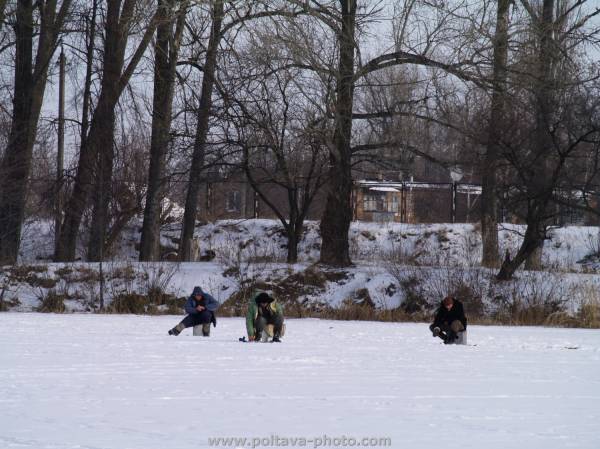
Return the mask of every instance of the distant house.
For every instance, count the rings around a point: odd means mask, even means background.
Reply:
[[[354,216],[356,220],[364,221],[417,223],[456,222],[474,222],[479,220],[479,207],[482,187],[472,184],[444,183],[431,183],[407,181],[395,182],[372,180],[360,180],[355,182],[354,193]]]
[[[396,181],[362,179],[355,181],[352,195],[353,219],[359,221],[416,223],[477,223],[480,219],[481,186],[471,183]],[[251,187],[242,173],[225,176],[212,174],[202,186],[200,193],[199,218],[206,221],[213,221],[221,219],[247,219],[258,218],[277,219],[276,215]],[[552,222],[553,225],[597,225],[599,221],[597,215],[572,207],[560,206]],[[274,184],[266,184],[262,187],[267,193],[269,200],[287,214],[287,193],[283,188]],[[326,192],[324,188],[315,198],[306,218],[310,220],[319,220],[322,216],[326,203]],[[519,218],[508,213],[499,203],[499,221],[517,223],[523,222]]]
[[[419,223],[450,222],[474,222],[479,220],[479,204],[481,192],[480,186],[465,184],[357,180],[354,185],[352,198],[354,219],[362,221]],[[243,175],[239,173],[224,177],[212,174],[203,185],[200,194],[199,218],[208,221],[223,219],[277,218],[277,216],[252,188]],[[268,194],[269,200],[285,213],[288,207],[286,190],[274,184],[267,184],[262,187]],[[308,220],[320,220],[326,203],[326,192],[324,188],[315,198],[307,216]]]
[[[277,215],[272,210],[262,199],[246,179],[244,173],[236,173],[225,176],[212,173],[203,184],[200,190],[199,218],[205,221],[213,221],[223,219],[247,219],[258,218],[277,219]],[[264,183],[261,187],[271,202],[286,215],[289,209],[287,191],[274,183]],[[317,194],[306,218],[310,220],[320,220],[325,202],[324,191]]]

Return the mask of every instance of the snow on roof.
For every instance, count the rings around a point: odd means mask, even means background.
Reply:
[[[482,192],[482,188],[481,186],[473,185],[458,185],[457,188],[457,192],[460,193],[477,194],[481,194]]]
[[[367,187],[371,190],[384,191],[400,191],[404,188],[413,189],[440,189],[447,190],[451,188],[452,183],[433,183],[409,181],[399,182],[365,180],[364,180],[359,180],[355,183],[362,187]],[[457,183],[457,192],[462,193],[476,194],[481,194],[481,185],[462,183]]]
[[[396,188],[390,187],[371,187],[368,189],[372,191],[391,192],[398,192],[400,191]]]

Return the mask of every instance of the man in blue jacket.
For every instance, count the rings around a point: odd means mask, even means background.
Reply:
[[[168,331],[168,335],[179,335],[183,329],[202,324],[202,330],[203,336],[209,337],[210,333],[210,327],[211,321],[216,327],[216,320],[215,313],[219,304],[211,295],[205,292],[197,285],[193,290],[192,294],[185,303],[185,311],[188,315],[175,327]]]

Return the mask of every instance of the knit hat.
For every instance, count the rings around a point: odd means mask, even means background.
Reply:
[[[274,298],[273,298],[266,293],[263,292],[256,296],[255,301],[257,304],[266,303],[270,303],[274,301]]]
[[[454,303],[454,298],[452,296],[448,296],[444,298],[442,302],[444,304],[442,305],[448,306]]]
[[[204,293],[200,286],[195,286],[192,293],[192,296],[202,295],[203,297]]]

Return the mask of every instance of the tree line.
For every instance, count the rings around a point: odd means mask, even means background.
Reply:
[[[552,218],[561,204],[598,213],[596,202],[600,135],[599,57],[600,53],[600,8],[591,0],[281,0],[0,0],[0,261],[5,265],[17,262],[25,219],[48,212],[56,215],[55,261],[75,260],[79,241],[85,244],[87,261],[104,260],[123,227],[136,215],[143,216],[139,256],[142,261],[160,260],[160,232],[166,199],[178,199],[184,206],[178,255],[183,260],[189,258],[198,215],[200,187],[211,173],[244,172],[251,186],[282,222],[288,241],[288,262],[295,262],[306,213],[318,191],[325,189],[326,203],[320,225],[322,241],[320,262],[333,266],[351,265],[348,240],[353,174],[361,170],[404,169],[406,162],[421,159],[444,169],[468,170],[483,186],[481,209],[482,265],[498,269],[498,279],[509,279],[524,262],[535,268]],[[502,260],[498,248],[498,199],[527,224],[519,253]],[[63,114],[50,113],[59,71],[56,60],[59,53],[66,54],[67,104]],[[265,184],[276,184],[286,195],[285,211],[271,201]],[[58,142],[66,147],[68,168],[57,171],[53,160]]]

